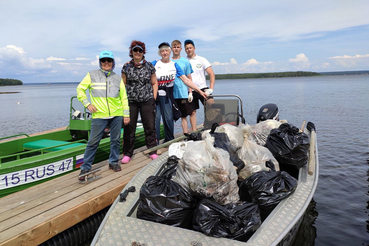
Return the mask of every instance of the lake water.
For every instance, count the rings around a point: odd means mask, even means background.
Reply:
[[[256,124],[256,116],[261,106],[267,103],[276,103],[280,111],[280,118],[300,128],[304,120],[312,122],[316,125],[319,151],[320,171],[319,183],[315,195],[304,220],[304,230],[300,231],[297,245],[369,245],[369,177],[368,161],[369,145],[369,75],[359,75],[355,76],[334,76],[295,78],[254,79],[242,80],[222,80],[216,81],[214,94],[238,94],[243,100],[244,113],[247,123]],[[76,95],[75,89],[77,84],[28,85],[9,87],[0,87],[0,92],[21,92],[14,94],[0,94],[0,137],[23,133],[29,134],[56,128],[68,125],[70,102],[70,97]],[[175,132],[181,132],[180,122],[176,121]],[[200,109],[198,119],[204,119]]]

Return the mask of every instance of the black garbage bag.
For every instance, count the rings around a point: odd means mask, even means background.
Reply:
[[[279,203],[281,201],[291,195],[295,190],[297,186],[297,180],[286,172],[284,171],[261,171],[254,174],[248,178],[242,181],[239,185],[239,190],[240,200],[245,201],[258,203],[260,209],[261,219],[264,220]]]
[[[223,133],[221,133],[215,132],[210,135],[214,137],[214,147],[216,147],[224,150],[228,152],[230,156],[230,159],[234,166],[237,167],[237,173],[239,173],[239,171],[245,167],[245,163],[240,159],[237,152],[239,148],[238,149],[234,146],[232,145],[230,140],[227,134],[222,132]]]
[[[308,160],[308,152],[310,145],[309,136],[301,131],[300,133],[298,128],[288,123],[284,123],[276,129],[272,129],[267,139],[266,143],[266,147],[268,148],[279,163],[280,167],[280,170],[286,171],[296,178],[298,173],[298,169],[306,165]]]
[[[202,132],[204,131],[199,131],[201,132],[184,133],[184,136],[185,134],[187,140],[191,140],[196,141],[202,140]]]
[[[175,160],[170,157],[168,161],[169,168],[160,176],[149,176],[140,190],[140,196],[137,214],[137,218],[174,226],[191,229],[192,227],[192,221],[193,213],[196,208],[196,199],[186,190],[177,183],[171,180],[170,179],[176,168]]]
[[[168,158],[167,163],[164,170],[159,176],[165,177],[165,178],[169,179],[173,178],[171,177],[176,174],[177,167],[178,165],[178,161],[180,160],[177,156],[173,155]]]
[[[200,200],[198,207],[195,211],[193,222],[193,228],[198,231],[202,232],[208,236],[221,237],[243,241],[247,241],[258,228],[260,227],[261,223],[258,205],[254,203],[245,202],[231,203],[224,205],[220,205],[217,203],[208,199]]]

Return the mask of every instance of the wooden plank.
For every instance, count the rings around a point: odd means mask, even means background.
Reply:
[[[72,226],[104,208],[112,203],[118,195],[119,193],[129,181],[140,169],[151,161],[151,160],[147,158],[143,162],[141,159],[139,163],[131,161],[137,168],[132,167],[133,171],[123,176],[119,175],[120,171],[110,176],[118,176],[118,178],[111,180],[104,185],[92,185],[91,189],[87,189],[82,193],[72,199],[65,194],[66,200],[65,202],[60,202],[61,198],[57,199],[59,202],[48,210],[35,216],[31,219],[25,221],[19,220],[16,229],[12,228],[5,230],[0,233],[0,245],[21,245],[25,244],[30,245],[37,245],[49,239],[64,230]],[[96,182],[99,180],[89,184],[92,184]]]
[[[43,183],[39,184],[9,195],[5,197],[0,199],[0,218],[2,218],[2,215],[8,211],[8,210],[13,209],[19,206],[24,206],[28,203],[35,200],[40,199],[51,193],[57,193],[64,187],[66,183],[69,183],[71,179],[77,182],[76,176],[80,172],[71,172],[71,173],[61,176],[46,182],[48,184]],[[93,166],[96,167],[102,167],[107,164],[105,162],[101,162]],[[39,192],[41,188],[42,192]],[[40,205],[42,202],[40,200]]]
[[[96,189],[100,194],[96,196],[91,196],[89,192],[72,201],[69,201],[61,206],[52,209],[38,216],[33,219],[38,221],[38,225],[34,227],[34,222],[28,220],[17,226],[17,233],[11,232],[9,236],[8,230],[2,232],[0,237],[6,239],[0,245],[37,245],[51,238],[61,232],[76,224],[104,208],[112,203],[124,187],[136,173],[131,173],[111,182],[111,185],[107,186],[99,187]],[[45,217],[57,214],[52,220],[46,220]],[[61,213],[60,207],[71,208]],[[72,207],[77,201],[79,206]]]
[[[134,155],[129,164],[121,164],[122,172],[113,172],[108,169],[108,160],[94,165],[94,167],[101,167],[100,178],[93,182],[86,184],[80,184],[77,179],[77,172],[73,172],[41,184],[29,188],[10,195],[0,199],[0,245],[37,245],[49,239],[112,204],[123,188],[141,169],[151,161],[142,151],[147,150],[146,146],[135,150]]]
[[[29,188],[9,195],[4,198],[0,199],[0,221],[2,221],[2,215],[9,210],[14,208],[18,206],[24,206],[28,203],[35,200],[43,198],[47,194],[52,194],[56,193],[59,194],[60,190],[64,187],[66,183],[73,181],[73,183],[77,181],[76,176],[78,175],[77,171],[56,178],[51,181],[46,181],[47,185],[43,185],[44,183],[35,186],[29,187]],[[93,165],[94,168],[103,168],[99,175],[103,175],[103,172],[108,170],[108,161],[104,161]],[[134,162],[136,158],[140,158],[144,155],[140,152],[136,152],[132,160]],[[122,171],[131,166],[132,162],[127,164],[121,165]],[[40,201],[40,205],[41,203],[44,201]],[[39,190],[42,189],[42,192]]]
[[[144,165],[143,158],[148,159],[142,155],[142,158],[136,158],[141,163],[128,163],[124,171],[118,172],[113,172],[110,170],[107,172],[111,175],[106,175],[106,177],[98,179],[95,181],[88,184],[80,184],[76,178],[64,188],[57,193],[51,193],[45,196],[40,200],[35,200],[26,204],[23,206],[19,206],[11,210],[11,216],[6,216],[5,214],[6,219],[2,220],[0,227],[0,232],[10,228],[19,224],[23,221],[33,218],[40,214],[44,211],[50,209],[75,198],[98,187],[106,185],[113,180],[121,176],[129,174],[133,172],[135,173],[139,171]],[[42,207],[37,205],[42,204]]]

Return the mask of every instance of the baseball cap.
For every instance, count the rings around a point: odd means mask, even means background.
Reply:
[[[142,50],[143,50],[142,46],[138,45],[134,45],[136,46],[132,47],[132,50],[136,48],[138,48]]]
[[[114,60],[114,57],[112,52],[107,50],[103,50],[105,51],[101,51],[99,55],[99,59],[106,58],[110,58]]]
[[[163,43],[159,44],[158,48],[160,49],[162,46],[166,46],[170,47],[169,43],[165,42],[161,42]]]
[[[189,39],[188,39],[184,41],[184,45],[191,44],[195,47],[195,45],[193,41]]]

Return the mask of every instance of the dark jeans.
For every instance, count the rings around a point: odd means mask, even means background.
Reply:
[[[109,124],[110,128],[110,149],[109,164],[118,164],[119,158],[120,141],[121,129],[123,120],[123,116],[118,116],[108,119],[92,119],[90,137],[87,144],[84,155],[84,162],[81,166],[81,170],[90,170],[94,160],[96,152],[105,129]]]
[[[161,117],[163,120],[165,136],[164,142],[167,142],[174,139],[174,121],[173,117],[172,104],[170,98],[165,96],[159,96],[157,100],[156,107],[156,118],[155,120],[156,124],[157,140],[159,144],[160,136],[160,125]]]
[[[157,146],[156,140],[155,121],[155,102],[153,98],[146,102],[129,102],[130,112],[130,123],[124,127],[123,140],[123,152],[125,156],[132,157],[134,149],[135,134],[137,125],[137,121],[139,112],[140,112],[142,122],[145,134],[146,145],[148,149]],[[149,155],[157,153],[154,151]]]

